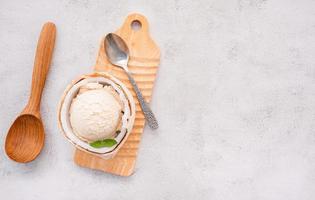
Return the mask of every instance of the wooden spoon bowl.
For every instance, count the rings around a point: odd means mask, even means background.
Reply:
[[[15,161],[25,163],[34,160],[40,152],[44,144],[45,135],[42,121],[40,115],[40,103],[43,89],[50,64],[55,41],[56,29],[55,25],[52,23],[46,23],[43,27],[38,41],[33,71],[32,80],[31,94],[27,105],[21,114],[19,115],[10,128],[7,135],[5,143],[5,150],[8,156]]]
[[[41,120],[34,115],[28,114],[22,114],[15,120],[8,133],[5,144],[5,149],[8,156],[13,160],[19,162],[28,162],[34,160],[41,150],[44,144],[45,135],[43,125]]]

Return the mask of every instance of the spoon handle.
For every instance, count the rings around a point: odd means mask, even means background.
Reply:
[[[141,107],[144,114],[145,118],[147,121],[149,126],[153,129],[157,129],[158,127],[158,123],[152,111],[149,106],[144,99],[144,98],[134,79],[131,75],[130,72],[126,71],[126,73],[135,91]]]
[[[37,46],[33,70],[32,81],[31,92],[28,104],[24,111],[30,113],[39,113],[40,107],[40,103],[43,89],[45,84],[46,76],[48,72],[51,60],[55,42],[56,32],[56,28],[53,23],[47,22],[43,27],[41,31]]]

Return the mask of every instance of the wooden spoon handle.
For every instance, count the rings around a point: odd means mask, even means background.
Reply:
[[[38,41],[33,70],[32,81],[31,92],[28,104],[24,111],[26,113],[39,114],[40,107],[40,103],[43,89],[45,84],[46,76],[48,72],[51,61],[53,51],[55,42],[56,32],[56,28],[54,24],[48,21],[43,27]]]

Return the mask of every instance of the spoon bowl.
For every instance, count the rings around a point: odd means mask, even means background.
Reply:
[[[25,163],[34,160],[40,152],[44,144],[45,135],[43,125],[41,120],[34,115],[28,114],[22,114],[16,119],[9,130],[5,143],[5,150],[7,154],[12,160]]]
[[[121,37],[115,34],[111,33],[105,37],[104,44],[106,52],[106,54],[108,58],[112,64],[125,69],[126,70],[128,70],[127,65],[128,65],[129,55],[129,50],[126,44]]]

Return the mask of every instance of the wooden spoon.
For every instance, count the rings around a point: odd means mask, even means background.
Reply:
[[[43,26],[37,46],[33,71],[31,93],[28,103],[22,112],[13,123],[8,132],[5,143],[5,150],[7,154],[12,160],[23,163],[32,161],[38,156],[44,144],[45,134],[43,125],[40,114],[40,104],[42,93],[45,83],[46,77],[50,64],[54,46],[56,33],[56,26],[52,23],[48,22]]]

